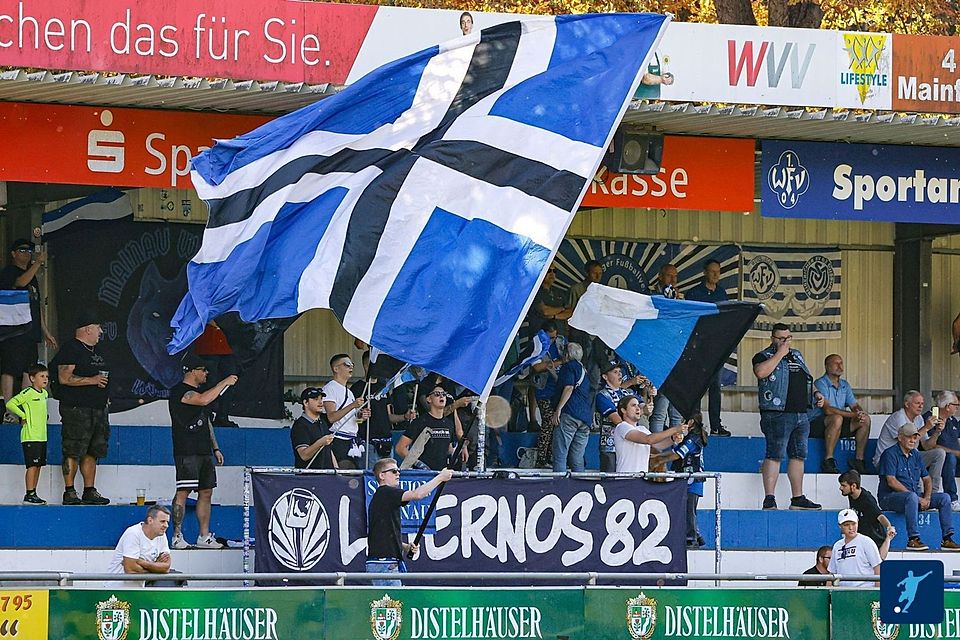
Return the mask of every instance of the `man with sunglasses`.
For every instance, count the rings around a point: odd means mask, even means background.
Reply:
[[[31,319],[28,330],[22,334],[0,341],[0,391],[5,400],[10,400],[15,394],[15,389],[24,388],[30,384],[24,377],[26,367],[38,361],[38,343],[45,339],[51,349],[56,349],[57,343],[47,328],[42,306],[37,274],[45,261],[45,253],[41,250],[35,251],[32,243],[23,237],[14,241],[10,246],[11,261],[0,273],[0,289],[9,290],[28,290]],[[4,414],[4,422],[20,422],[16,417],[8,412]]]
[[[183,380],[171,389],[169,399],[169,409],[172,425],[173,449],[176,471],[176,491],[172,506],[172,518],[174,531],[172,548],[185,549],[191,546],[183,539],[182,526],[187,498],[191,492],[197,491],[196,514],[199,526],[199,534],[196,544],[197,548],[218,549],[223,547],[209,528],[213,488],[217,487],[215,465],[223,465],[224,459],[218,445],[207,407],[228,387],[235,384],[238,379],[236,375],[230,375],[202,393],[199,389],[207,382],[208,370],[204,363],[197,356],[188,353],[182,358]]]
[[[429,427],[431,434],[415,467],[422,469],[440,470],[446,467],[450,456],[463,432],[458,413],[454,411],[447,415],[445,411],[449,395],[439,381],[430,386],[424,400],[427,410],[415,419],[397,442],[396,451],[399,457],[406,458],[410,452],[410,448],[424,430]],[[465,446],[461,452],[461,458],[465,463],[470,453]]]
[[[306,387],[300,396],[303,411],[301,416],[293,423],[290,434],[294,452],[294,467],[298,469],[332,469],[337,468],[331,445],[334,439],[333,435],[329,433],[329,426],[321,415],[324,395],[322,390],[316,387]]]
[[[354,469],[363,468],[364,446],[363,438],[359,434],[360,422],[369,418],[370,412],[363,397],[356,398],[347,384],[353,375],[354,363],[348,355],[342,353],[333,356],[330,361],[333,378],[322,389],[325,397],[323,403],[324,410],[331,425],[331,432],[334,436],[333,451],[340,469]]]
[[[410,490],[405,490],[399,487],[400,471],[395,460],[391,458],[383,458],[376,463],[373,470],[378,486],[369,504],[367,521],[368,526],[366,572],[394,574],[406,571],[403,560],[406,553],[417,554],[418,546],[411,543],[404,543],[401,538],[400,509],[406,503],[423,499],[430,495],[436,487],[452,478],[452,472],[448,469],[444,468],[431,480]],[[373,580],[371,586],[401,586],[401,580]]]

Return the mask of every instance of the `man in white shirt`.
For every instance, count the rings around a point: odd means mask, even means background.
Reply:
[[[618,403],[617,408],[622,420],[614,430],[614,442],[616,450],[616,472],[649,472],[650,446],[664,442],[670,442],[672,437],[676,434],[686,435],[686,425],[681,425],[669,428],[657,433],[651,433],[647,427],[640,423],[642,412],[642,406],[636,396],[623,397]]]
[[[919,391],[911,390],[905,394],[903,407],[889,416],[882,427],[878,439],[873,462],[875,469],[880,463],[880,458],[884,451],[898,443],[899,428],[906,423],[912,423],[921,435],[920,445],[917,449],[930,476],[934,493],[943,493],[942,473],[946,451],[936,446],[937,438],[942,431],[944,424],[943,420],[931,414],[927,419],[923,417],[925,401],[923,396]]]
[[[170,512],[165,506],[155,505],[148,509],[145,521],[128,527],[122,535],[116,547],[107,572],[113,574],[169,573],[171,562],[170,550],[166,536],[166,532],[170,519]],[[144,582],[128,581],[114,581],[106,584],[106,588],[129,588],[144,586]]]
[[[833,545],[832,556],[828,565],[828,573],[846,575],[880,575],[880,565],[882,561],[876,543],[866,536],[858,533],[858,515],[853,509],[844,509],[838,513],[838,524],[843,537]],[[880,583],[868,581],[838,581],[834,586],[853,587],[878,587]]]
[[[353,373],[354,364],[348,354],[336,354],[329,360],[334,377],[322,389],[324,396],[323,406],[327,419],[331,424],[330,433],[334,435],[332,449],[340,469],[363,468],[362,460],[364,451],[364,440],[358,435],[360,422],[369,418],[370,411],[365,398],[356,398],[347,385]]]

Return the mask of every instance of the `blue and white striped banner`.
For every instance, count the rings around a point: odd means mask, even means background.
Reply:
[[[278,119],[232,141],[221,142],[194,160],[193,184],[211,209],[202,247],[188,267],[189,291],[172,322],[176,332],[169,351],[186,349],[211,318],[235,309],[245,321],[291,317],[313,308],[330,308],[352,335],[405,362],[422,365],[486,396],[507,349],[640,81],[645,64],[670,19],[654,14],[601,14],[535,18],[486,28],[381,67],[335,96]]]
[[[0,290],[0,340],[11,338],[26,332],[32,319],[29,300],[29,292],[25,290]]]
[[[45,240],[62,231],[72,224],[79,222],[101,222],[117,220],[133,215],[131,203],[128,195],[124,192],[117,189],[105,189],[89,196],[71,202],[63,206],[43,214],[42,219],[42,231]]]
[[[747,336],[768,339],[773,325],[779,322],[789,325],[795,338],[839,338],[841,333],[841,251],[835,247],[820,248],[812,247],[802,249],[790,248],[743,247],[743,300],[763,303],[764,310]]]

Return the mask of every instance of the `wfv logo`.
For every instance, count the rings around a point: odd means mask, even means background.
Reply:
[[[745,72],[746,78],[746,86],[752,87],[756,86],[761,70],[765,67],[768,88],[778,88],[788,63],[790,68],[790,81],[792,89],[800,89],[813,57],[817,45],[814,43],[808,44],[802,62],[800,60],[800,43],[786,41],[778,55],[775,42],[762,40],[757,47],[753,41],[743,41],[738,52],[738,41],[728,39],[728,60],[729,86],[739,86]]]

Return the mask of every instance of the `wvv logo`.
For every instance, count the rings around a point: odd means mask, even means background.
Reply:
[[[740,86],[745,74],[746,86],[755,87],[760,77],[761,71],[765,69],[767,88],[778,88],[788,65],[790,70],[790,88],[801,89],[817,46],[814,42],[807,45],[801,62],[800,55],[801,44],[796,42],[785,42],[778,53],[776,41],[764,41],[757,43],[750,41],[739,43],[735,40],[728,40],[728,69],[730,86]]]

